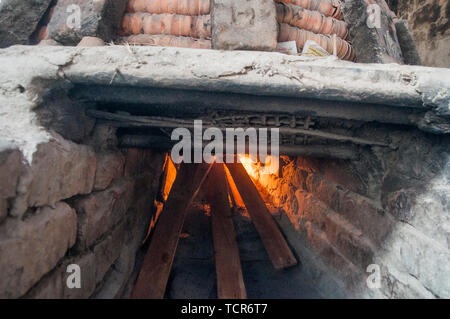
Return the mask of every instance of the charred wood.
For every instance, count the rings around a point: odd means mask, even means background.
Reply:
[[[351,145],[341,144],[343,145],[307,145],[283,144],[280,147],[280,155],[297,156],[303,156],[319,158],[327,158],[344,159],[357,160],[359,157],[360,151],[358,147]],[[167,137],[155,135],[124,135],[119,137],[119,144],[121,148],[147,148],[165,150],[169,151],[176,142]]]

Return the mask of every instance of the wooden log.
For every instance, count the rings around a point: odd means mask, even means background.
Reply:
[[[102,103],[119,103],[124,104],[128,107],[133,106],[151,114],[157,112],[159,105],[164,105],[165,114],[187,115],[192,114],[196,115],[203,114],[207,111],[211,112],[224,110],[231,111],[261,113],[272,113],[306,115],[317,117],[329,118],[398,124],[415,125],[416,113],[414,108],[398,107],[370,104],[320,100],[303,98],[301,99],[271,96],[259,96],[255,95],[196,91],[169,89],[108,86],[88,86],[82,85],[76,87],[72,92],[73,96],[78,99]]]
[[[280,155],[297,156],[302,156],[318,158],[330,158],[355,160],[359,158],[360,154],[360,149],[355,146],[342,144],[340,145],[310,145],[282,144],[279,148]],[[124,135],[119,137],[119,144],[121,148],[146,148],[166,150],[170,150],[176,142],[170,140],[168,137],[151,135]],[[248,152],[248,147],[245,148]]]
[[[138,116],[117,114],[91,109],[87,111],[88,115],[97,119],[105,120],[105,123],[117,127],[140,128],[177,128],[182,127],[190,129],[194,129],[194,120],[189,120],[160,117]],[[300,135],[311,136],[324,139],[342,142],[348,142],[360,145],[382,146],[386,147],[390,145],[380,141],[374,141],[356,137],[342,135],[319,130],[284,127],[278,127],[280,134],[291,135]],[[216,127],[219,125],[207,120],[203,120],[203,126],[206,130],[207,126]],[[234,125],[230,125],[227,127],[241,127],[243,124],[236,124]]]
[[[245,205],[234,182],[228,169],[224,165],[227,181],[227,185],[228,191],[231,201],[234,210],[244,209],[245,211]]]
[[[217,290],[218,298],[223,299],[242,299],[247,298],[242,272],[236,235],[233,222],[231,209],[229,204],[226,178],[223,164],[214,164],[205,184],[207,187],[206,197],[211,209],[211,219],[212,231],[215,255],[215,263],[217,278]]]
[[[360,151],[358,147],[353,146],[349,145],[296,145],[293,144],[289,145],[280,145],[280,155],[295,156],[302,156],[316,158],[329,158],[340,159],[355,160],[359,159],[360,155]]]
[[[138,278],[132,293],[132,299],[158,299],[163,298],[173,261],[179,238],[185,218],[186,210],[193,200],[212,166],[211,164],[182,164],[174,183],[173,186],[155,229]]]
[[[255,226],[259,234],[267,252],[275,268],[280,269],[287,268],[296,265],[297,261],[287,243],[276,223],[266,206],[261,196],[249,176],[244,167],[241,163],[229,163],[227,166],[230,172],[248,211]]]

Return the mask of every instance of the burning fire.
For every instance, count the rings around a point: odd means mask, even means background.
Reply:
[[[240,154],[239,157],[240,162],[242,163],[247,172],[252,178],[252,179],[256,181],[260,179],[261,177],[261,173],[263,170],[264,166],[269,166],[276,160],[269,155],[266,158],[265,164],[263,164],[259,161],[255,162],[250,156],[251,155],[244,154]],[[273,175],[277,175],[278,171],[273,173]]]
[[[258,171],[258,163],[255,163],[249,155],[242,154],[238,156],[240,161],[241,162],[249,175],[254,179],[258,179],[259,174]]]

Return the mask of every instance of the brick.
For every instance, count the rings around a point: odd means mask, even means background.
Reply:
[[[366,236],[374,243],[382,243],[392,227],[392,221],[386,213],[373,201],[365,197],[347,190],[342,190],[342,187],[324,178],[321,174],[315,173],[308,176],[306,184],[309,192],[311,193],[334,211],[339,214],[357,228],[363,231]]]
[[[131,203],[134,183],[130,180],[117,180],[107,189],[103,191],[93,193],[83,198],[77,200],[73,203],[78,215],[78,223],[77,250],[83,250],[89,247],[116,225],[122,219]]]
[[[95,124],[95,120],[86,115],[86,110],[87,106],[84,104],[73,100],[68,97],[66,92],[61,90],[55,90],[46,96],[45,103],[35,110],[40,124],[50,131],[50,129],[61,135],[65,139],[78,143],[82,143],[91,133]],[[50,42],[55,40],[46,40]]]
[[[18,186],[20,176],[25,170],[23,162],[23,158],[22,153],[18,150],[6,150],[1,152],[0,153],[0,181],[2,181],[0,188],[0,223],[6,218],[11,200],[16,196],[16,190]]]
[[[97,166],[94,185],[94,190],[103,190],[107,188],[110,184],[114,178],[118,177],[122,174],[125,160],[123,154],[118,151],[116,152],[102,152],[97,155]]]
[[[25,296],[25,298],[36,299],[77,299],[90,297],[94,291],[96,286],[95,275],[95,260],[93,252],[86,253],[88,254],[66,258],[61,265],[47,275]],[[81,283],[81,288],[69,288],[67,285],[67,280],[70,273],[67,272],[67,266],[74,263],[80,267]]]
[[[54,133],[54,139],[50,142],[41,144],[37,147],[37,151],[33,156],[32,164],[27,173],[21,176],[20,187],[11,209],[10,214],[16,217],[21,217],[28,207],[37,207],[48,205],[53,207],[55,203],[61,200],[70,198],[76,195],[90,193],[93,187],[96,167],[96,158],[92,148],[65,140],[60,136]]]
[[[383,256],[385,260],[392,260],[392,264],[397,265],[399,269],[415,278],[424,286],[441,298],[450,298],[450,254],[448,248],[441,245],[415,228],[407,224],[403,224],[399,223],[388,240],[385,244],[386,252]]]
[[[250,0],[244,1],[222,0],[213,0],[211,15],[212,25],[212,45],[213,49],[228,50],[252,50],[271,51],[275,50],[277,44],[278,30],[278,25],[276,19],[276,12],[274,0]]]
[[[95,280],[97,284],[101,282],[110,268],[113,263],[119,258],[125,238],[126,223],[122,222],[102,241],[96,245],[93,249],[95,260]]]
[[[298,190],[296,196],[298,201],[299,213],[297,218],[299,223],[304,223],[309,222],[315,225],[316,228],[321,230],[326,236],[328,241],[336,247],[342,255],[343,255],[354,264],[364,269],[371,263],[374,253],[373,246],[360,230],[357,229],[340,215],[331,210],[323,203],[309,193]]]
[[[113,265],[111,271],[108,272],[104,278],[104,282],[103,285],[95,295],[95,299],[107,299],[120,298],[130,277],[132,274],[134,268],[137,248],[135,244],[128,244],[123,246],[120,255]]]
[[[76,237],[76,215],[74,209],[62,202],[58,202],[54,209],[49,207],[40,208],[23,222],[16,219],[9,219],[2,226],[0,230],[0,298],[16,298],[21,296],[36,283],[47,273],[56,266],[58,262],[66,253],[68,249],[74,245]]]
[[[342,255],[327,239],[325,234],[314,226],[312,223],[308,222],[300,230],[306,234],[308,243],[328,266],[332,268],[343,280],[349,290],[353,290],[363,282],[363,277],[364,273],[357,267]]]

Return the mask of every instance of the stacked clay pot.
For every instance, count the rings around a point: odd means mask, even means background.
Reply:
[[[300,52],[308,39],[313,41],[331,54],[335,54],[341,59],[355,61],[355,54],[353,48],[348,40],[348,29],[346,24],[343,20],[343,16],[341,10],[341,1],[337,0],[276,0],[277,20],[279,24],[279,29],[278,42],[295,41]]]
[[[129,0],[127,5],[126,12],[123,18],[119,34],[124,42],[137,45],[153,45],[168,46],[211,49],[211,40],[210,0]]]

